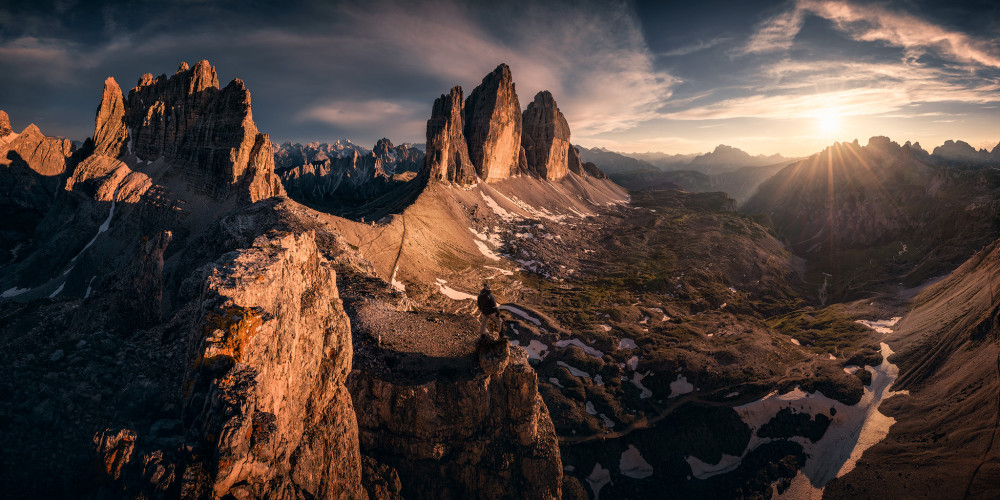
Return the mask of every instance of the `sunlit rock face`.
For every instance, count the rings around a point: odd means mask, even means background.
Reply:
[[[175,360],[187,364],[182,387],[174,388],[182,398],[181,420],[153,429],[154,440],[143,431],[108,429],[95,437],[101,474],[112,491],[125,492],[130,497],[157,492],[179,492],[182,498],[363,498],[356,420],[351,398],[344,384],[353,362],[350,325],[339,298],[335,273],[318,251],[313,233],[259,236],[252,247],[232,252],[191,276],[203,293],[173,319],[190,326],[187,354]]]
[[[474,183],[476,179],[476,170],[471,162],[463,130],[463,115],[464,105],[462,88],[456,85],[448,94],[440,96],[434,103],[431,116],[427,123],[426,141],[427,145],[426,167],[431,179],[448,181],[464,184]]]
[[[473,90],[465,101],[464,124],[464,134],[467,140],[469,157],[479,177],[487,182],[497,181],[509,177],[518,164],[521,143],[522,125],[521,111],[510,69],[506,64],[501,64],[492,72],[484,77],[480,85]]]
[[[273,149],[266,135],[259,133],[252,118],[250,93],[239,78],[220,90],[215,68],[203,59],[192,68],[183,62],[175,75],[154,77],[148,73],[143,75],[125,100],[114,78],[106,80],[101,103],[98,109],[94,136],[95,152],[115,158],[125,154],[135,155],[138,159],[152,161],[163,157],[179,175],[183,175],[192,191],[219,199],[225,198],[241,189],[241,197],[251,202],[284,193],[274,173]]]
[[[558,180],[565,176],[569,170],[570,150],[570,128],[550,92],[543,91],[538,93],[523,113],[523,126],[522,143],[527,161],[528,170],[536,176],[549,180]],[[576,173],[582,173],[582,168],[579,159],[574,149],[572,156]]]

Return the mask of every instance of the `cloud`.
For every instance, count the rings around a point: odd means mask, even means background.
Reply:
[[[454,3],[424,2],[408,8],[387,8],[381,4],[350,12],[351,26],[370,43],[382,46],[393,58],[415,72],[432,75],[438,80],[450,82],[439,90],[444,93],[451,85],[461,83],[467,93],[500,62],[507,62],[511,68],[522,105],[526,105],[538,90],[551,90],[576,135],[587,135],[630,128],[657,115],[658,108],[679,81],[670,75],[654,68],[653,55],[647,48],[634,13],[623,4],[598,4],[546,3],[542,5],[520,4],[516,8],[495,6],[478,12]]]
[[[330,101],[323,105],[303,110],[296,116],[300,120],[307,120],[318,121],[348,128],[353,126],[360,127],[365,127],[404,120],[411,121],[425,113],[422,105],[408,104],[383,100],[371,100],[367,101]]]
[[[835,27],[857,41],[880,42],[903,49],[908,58],[915,60],[927,51],[931,50],[957,61],[993,68],[1000,68],[1000,55],[988,42],[976,39],[964,33],[951,30],[908,14],[895,12],[876,6],[855,4],[836,0],[798,0],[792,10],[784,12],[762,23],[743,49],[743,53],[762,53],[789,49],[802,27],[806,15],[811,14],[831,21]]]
[[[731,37],[719,37],[704,41],[700,40],[692,44],[667,51],[658,53],[657,55],[663,57],[673,57],[689,55],[718,45],[731,40]]]

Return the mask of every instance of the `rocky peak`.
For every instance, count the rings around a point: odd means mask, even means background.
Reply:
[[[241,80],[236,79],[220,91],[216,69],[203,59],[192,68],[182,62],[175,75],[154,77],[148,73],[141,77],[125,100],[114,78],[106,79],[101,103],[98,109],[94,135],[95,153],[115,158],[127,154],[146,160],[165,159],[183,177],[192,191],[220,199],[228,197],[238,189],[252,187],[252,192],[241,194],[241,199],[255,200],[284,193],[274,173],[273,154],[265,135],[259,133],[252,119],[250,94]]]
[[[525,154],[529,171],[541,178],[552,180],[562,179],[568,172],[570,153],[570,129],[564,116],[558,108],[554,99],[549,91],[540,91],[522,114],[523,127],[521,141]],[[576,159],[574,166],[579,171],[583,170],[574,150],[572,156]]]
[[[105,81],[102,99],[97,111],[94,135],[95,153],[117,158],[126,151],[126,143],[128,139],[128,130],[125,125],[125,105],[121,89],[113,77],[108,77]]]
[[[431,179],[442,180],[464,184],[474,183],[476,179],[476,170],[469,158],[468,148],[463,130],[463,93],[460,86],[455,86],[448,94],[440,96],[434,103],[431,118],[427,121],[425,168]]]
[[[0,137],[2,137],[10,134],[13,132],[10,123],[8,114],[4,111],[0,109]]]
[[[381,138],[375,145],[373,149],[373,153],[377,156],[389,155],[394,146],[392,142],[387,138]]]
[[[490,182],[507,178],[518,165],[521,141],[522,123],[521,110],[509,66],[501,63],[494,71],[484,77],[480,85],[473,90],[465,101],[464,122],[464,133],[468,146],[469,157],[481,179]]]

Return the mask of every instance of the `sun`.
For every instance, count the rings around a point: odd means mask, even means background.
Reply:
[[[841,123],[841,119],[839,115],[835,110],[825,109],[816,114],[818,130],[823,137],[831,137],[835,135],[840,131]]]

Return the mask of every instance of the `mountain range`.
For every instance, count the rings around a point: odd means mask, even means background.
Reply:
[[[876,136],[866,143],[837,143],[807,158],[754,157],[727,145],[701,156],[635,158],[573,145],[570,126],[551,91],[539,91],[523,108],[510,67],[501,63],[468,92],[458,85],[429,100],[424,147],[381,140],[370,150],[347,141],[277,145],[254,123],[249,91],[239,78],[221,87],[215,67],[202,60],[164,75],[143,74],[126,94],[113,77],[103,81],[92,136],[82,143],[46,136],[33,124],[16,133],[0,111],[0,297],[0,486],[10,498],[631,498],[912,497],[996,497],[997,354],[1000,193],[1000,146],[987,152],[957,140],[933,150]],[[486,282],[499,303],[504,325],[480,336],[477,293]]]

